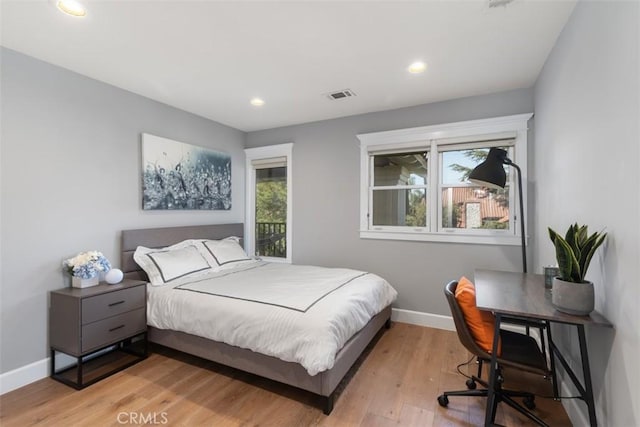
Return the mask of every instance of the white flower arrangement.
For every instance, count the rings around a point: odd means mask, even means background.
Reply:
[[[96,277],[101,272],[107,272],[111,269],[111,265],[107,258],[99,251],[86,251],[79,254],[72,258],[66,259],[63,263],[63,268],[72,276],[84,279],[88,279]]]

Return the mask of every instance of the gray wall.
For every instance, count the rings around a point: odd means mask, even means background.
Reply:
[[[244,133],[222,125],[3,48],[1,54],[1,236],[1,337],[0,372],[6,372],[47,357],[47,291],[65,286],[61,269],[62,259],[85,250],[101,250],[117,267],[119,263],[119,231],[123,229],[244,221]],[[232,211],[142,212],[141,207],[140,132],[146,132],[188,143],[214,148],[232,155]]]
[[[374,240],[359,239],[359,143],[356,134],[533,112],[533,90],[517,90],[493,95],[473,97],[403,109],[368,114],[269,130],[247,133],[247,148],[293,141],[293,259],[294,263],[352,267],[377,273],[387,279],[400,293],[395,307],[449,316],[449,310],[443,295],[443,284],[462,275],[472,275],[474,268],[492,268],[518,271],[522,268],[519,246],[501,246]]]
[[[530,176],[534,189],[536,243],[534,254],[537,267],[554,262],[554,255],[545,227],[564,230],[574,221],[587,224],[594,230],[605,229],[609,234],[607,246],[600,250],[586,277],[596,284],[596,308],[615,324],[615,330],[596,328],[587,331],[598,415],[602,425],[619,426],[640,426],[639,371],[637,361],[640,350],[640,287],[638,280],[640,273],[640,215],[639,168],[640,164],[639,101],[640,94],[639,37],[640,8],[638,2],[579,2],[546,63],[535,87],[535,161]],[[564,327],[555,331],[575,366],[579,367],[577,337],[572,329]],[[584,425],[587,418],[585,405],[578,401],[564,401],[575,425]]]

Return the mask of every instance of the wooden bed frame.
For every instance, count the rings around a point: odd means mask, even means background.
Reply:
[[[149,327],[148,332],[149,341],[244,371],[315,393],[322,398],[323,412],[328,415],[333,409],[336,388],[368,345],[382,328],[390,326],[391,306],[387,306],[382,312],[372,318],[367,325],[350,339],[338,353],[333,368],[311,377],[300,364],[285,361],[248,350],[182,332]],[[243,237],[244,225],[240,223],[230,224],[127,230],[122,231],[121,242],[121,265],[126,278],[147,280],[147,276],[133,260],[133,254],[138,245],[153,248],[169,246],[183,240],[200,238],[217,240],[230,236]]]

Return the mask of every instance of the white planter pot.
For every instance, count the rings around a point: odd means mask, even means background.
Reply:
[[[71,281],[72,287],[79,288],[84,288],[94,286],[99,284],[99,278],[98,276],[92,277],[94,278],[85,279],[73,276]]]
[[[553,279],[552,294],[552,303],[557,310],[570,314],[577,315],[587,315],[594,310],[594,287],[592,282],[578,283],[564,281],[556,277]]]

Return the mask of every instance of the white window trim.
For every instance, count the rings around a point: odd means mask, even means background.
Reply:
[[[420,241],[507,245],[521,245],[519,220],[521,220],[518,206],[516,172],[512,167],[510,173],[510,199],[515,202],[511,216],[509,232],[489,232],[482,230],[464,231],[460,230],[440,229],[438,221],[440,217],[438,200],[441,184],[438,176],[439,170],[439,158],[436,146],[509,138],[514,138],[515,155],[514,162],[521,168],[523,187],[523,196],[526,220],[527,192],[527,124],[533,113],[516,115],[380,132],[356,135],[360,142],[360,237],[367,239],[410,240]],[[370,211],[369,180],[372,173],[369,162],[370,154],[386,151],[392,152],[407,149],[426,149],[430,151],[429,188],[428,202],[430,206],[427,218],[430,232],[421,228],[399,227],[370,227],[368,215]]]
[[[251,255],[255,254],[255,198],[256,170],[252,163],[255,160],[286,157],[287,171],[287,207],[286,258],[266,257],[261,257],[265,260],[276,262],[292,263],[292,228],[293,223],[292,206],[292,153],[293,143],[282,144],[252,148],[245,149],[245,156],[246,160],[245,167],[246,174],[245,209],[244,245],[247,253]]]

